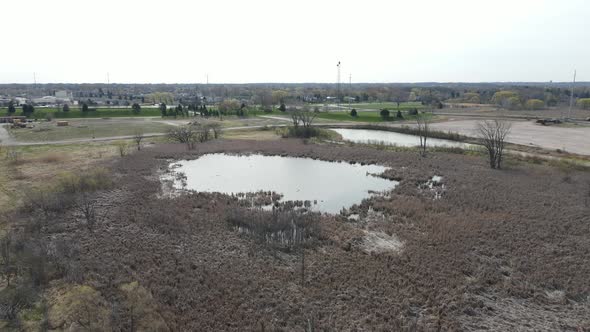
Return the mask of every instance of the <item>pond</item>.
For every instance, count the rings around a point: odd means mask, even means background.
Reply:
[[[419,136],[380,130],[356,129],[349,129],[337,128],[335,129],[330,129],[341,135],[344,140],[357,143],[370,144],[378,143],[379,144],[394,145],[407,147],[420,146]],[[472,145],[450,140],[431,138],[427,138],[427,146],[443,146],[452,147],[467,148]]]
[[[194,160],[184,160],[172,163],[170,167],[175,173],[185,175],[174,177],[174,188],[204,192],[219,192],[228,194],[247,193],[262,191],[271,191],[284,195],[279,202],[294,201],[311,201],[311,210],[330,213],[338,213],[343,209],[359,203],[365,198],[370,198],[372,192],[384,192],[392,189],[399,183],[376,176],[386,171],[386,167],[375,165],[365,165],[323,161],[306,158],[254,155],[230,155],[217,153],[204,155]]]

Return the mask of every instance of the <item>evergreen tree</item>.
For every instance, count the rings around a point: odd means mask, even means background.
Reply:
[[[16,109],[14,105],[14,102],[11,100],[8,105],[8,113],[11,114],[15,113],[16,111]]]

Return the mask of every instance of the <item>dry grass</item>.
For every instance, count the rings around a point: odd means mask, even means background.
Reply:
[[[197,151],[187,152],[183,145],[162,145],[122,158],[111,166],[119,187],[99,197],[97,204],[103,217],[92,233],[80,227],[75,211],[66,212],[40,230],[41,237],[54,241],[55,237],[78,248],[81,254],[75,262],[80,266],[83,284],[89,284],[110,303],[121,304],[129,300],[120,293],[123,286],[137,280],[153,298],[152,316],[160,316],[171,330],[302,330],[312,328],[316,330],[518,330],[525,320],[531,330],[584,330],[590,327],[587,277],[590,273],[590,251],[588,208],[590,173],[571,169],[565,180],[562,171],[545,165],[517,164],[502,171],[488,169],[484,157],[434,152],[422,159],[414,152],[379,150],[365,147],[322,144],[303,144],[299,139],[277,141],[218,140],[199,145]],[[240,208],[238,198],[214,193],[192,193],[171,198],[156,199],[162,188],[156,173],[167,166],[169,159],[195,158],[202,154],[222,151],[230,153],[261,153],[381,164],[391,167],[383,176],[402,180],[389,197],[374,197],[349,210],[360,215],[355,222],[344,216],[323,215],[318,222],[323,233],[316,246],[290,254],[248,235],[241,234],[227,224],[243,225],[264,235],[288,230],[290,224],[284,221],[278,223],[266,214],[231,220],[230,210]],[[441,175],[446,189],[438,200],[428,188],[418,188],[433,175]],[[305,283],[299,282],[302,269],[305,273]]]
[[[253,140],[279,140],[281,137],[273,130],[263,130],[250,129],[246,130],[238,130],[224,131],[223,135],[225,139]]]
[[[104,163],[118,155],[116,142],[96,143],[65,145],[27,146],[11,147],[19,156],[18,163],[14,162],[5,156],[0,156],[0,173],[6,176],[0,177],[0,210],[9,210],[19,205],[23,194],[23,188],[38,188],[43,185],[54,182],[60,174],[67,173],[80,174],[100,163]]]
[[[55,152],[51,152],[40,156],[37,160],[38,162],[45,163],[62,163],[67,160],[67,155],[66,155],[62,153]]]

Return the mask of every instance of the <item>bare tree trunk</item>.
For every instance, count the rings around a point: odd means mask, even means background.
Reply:
[[[136,143],[137,147],[137,150],[140,151],[141,149],[141,143],[144,138],[144,134],[142,130],[137,130],[134,135],[134,139]]]
[[[500,169],[502,164],[505,145],[505,140],[509,133],[510,133],[511,127],[510,123],[498,120],[491,121],[485,121],[478,123],[477,128],[478,133],[484,147],[488,153],[489,161],[491,169]]]
[[[426,116],[422,115],[422,116],[418,115],[416,119],[418,132],[420,141],[420,153],[422,157],[426,156],[427,148],[427,141],[429,134],[429,120]]]

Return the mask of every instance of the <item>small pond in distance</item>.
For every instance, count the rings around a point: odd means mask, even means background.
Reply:
[[[331,129],[341,135],[344,140],[359,143],[368,144],[381,143],[389,145],[394,145],[408,147],[419,146],[419,136],[387,131],[379,130],[355,129],[350,129],[337,128]],[[445,146],[452,147],[467,148],[471,146],[470,144],[453,141],[449,140],[432,138],[427,138],[427,146]]]
[[[338,214],[342,208],[347,208],[371,196],[370,191],[381,192],[393,189],[399,183],[376,176],[384,172],[387,168],[382,166],[353,164],[342,162],[331,162],[302,158],[276,156],[248,155],[239,156],[217,153],[204,155],[194,160],[184,160],[171,163],[170,168],[176,173],[184,173],[186,177],[186,187],[179,178],[174,181],[174,188],[193,190],[201,192],[218,192],[232,194],[262,191],[273,191],[283,195],[281,202],[298,200],[303,201],[308,200],[312,202],[311,210]],[[317,200],[317,204],[312,203]]]

